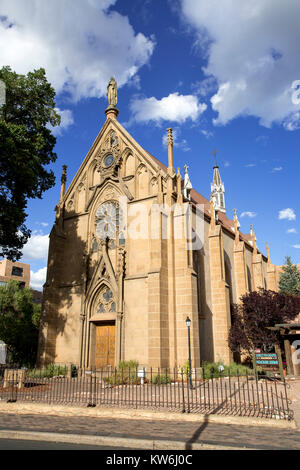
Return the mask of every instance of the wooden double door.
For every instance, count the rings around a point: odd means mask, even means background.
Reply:
[[[115,322],[104,322],[96,325],[96,349],[95,362],[96,368],[104,368],[108,366],[115,366]]]

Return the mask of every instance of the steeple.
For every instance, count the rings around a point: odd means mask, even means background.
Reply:
[[[190,199],[190,192],[193,187],[188,174],[188,168],[190,168],[186,165],[185,164],[184,169],[185,171],[183,189],[183,195],[186,199]]]
[[[215,209],[222,212],[226,213],[225,200],[225,189],[224,184],[221,179],[219,171],[219,168],[216,161],[216,155],[218,151],[215,149],[212,153],[214,156],[215,161],[213,177],[213,182],[211,185],[211,196],[213,197],[215,204]]]

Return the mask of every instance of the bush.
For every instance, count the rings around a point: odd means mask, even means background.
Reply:
[[[133,359],[129,361],[122,361],[120,362],[117,370],[108,377],[103,377],[103,381],[111,385],[135,384],[140,383],[140,379],[137,375],[137,370],[139,363]]]
[[[222,361],[217,362],[213,362],[211,363],[205,362],[202,364],[203,370],[203,378],[216,378],[230,376],[238,376],[246,375],[247,372],[253,375],[253,370],[246,366],[239,364],[233,362],[228,365],[224,365]],[[220,365],[224,367],[224,370],[221,372],[219,369]]]
[[[67,376],[68,372],[68,370],[67,366],[63,366],[52,364],[50,364],[45,367],[41,369],[33,369],[29,371],[28,370],[27,376],[31,378],[51,378],[55,376]]]
[[[156,384],[160,385],[161,384],[167,384],[171,383],[171,377],[167,374],[159,374],[157,375],[152,377],[151,383],[156,385]]]

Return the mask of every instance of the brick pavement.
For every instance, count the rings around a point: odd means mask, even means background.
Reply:
[[[112,438],[127,438],[165,440],[176,442],[184,442],[188,451],[193,443],[215,444],[232,447],[239,447],[262,449],[300,450],[300,432],[294,430],[265,427],[242,426],[230,424],[212,423],[183,422],[179,420],[176,422],[127,419],[68,416],[69,417],[58,416],[0,413],[0,430],[34,431],[41,433],[41,441],[44,432],[66,434],[75,434],[89,436],[108,436]]]

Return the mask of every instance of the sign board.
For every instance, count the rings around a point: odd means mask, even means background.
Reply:
[[[257,366],[261,367],[264,370],[280,370],[278,357],[276,353],[259,353],[255,352],[255,358]]]

